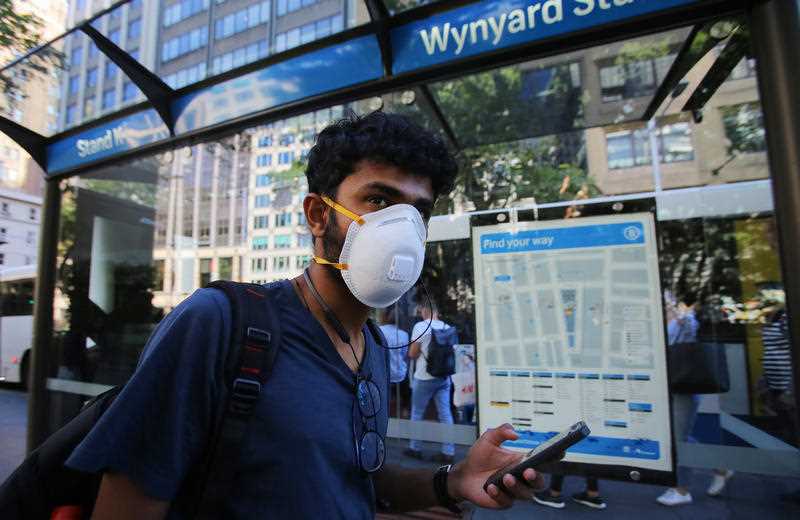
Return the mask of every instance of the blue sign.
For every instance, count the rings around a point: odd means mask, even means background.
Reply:
[[[156,110],[148,109],[109,122],[88,130],[57,141],[47,147],[47,175],[55,174],[83,164],[131,150],[169,137],[169,132]]]
[[[568,449],[567,453],[651,460],[658,460],[660,456],[660,444],[657,440],[645,439],[628,439],[591,435]],[[504,447],[531,449],[535,448],[555,436],[558,432],[518,431],[519,439],[502,443]],[[627,424],[622,421],[606,425],[621,428],[627,428]]]
[[[255,112],[353,85],[381,78],[383,73],[379,44],[375,36],[370,35],[357,38],[350,41],[293,58],[184,96],[173,103],[172,110],[176,117],[175,133],[181,134]]]
[[[392,30],[391,37],[394,59],[393,69],[394,73],[402,73],[521,44],[564,35],[578,31],[672,8],[697,3],[701,0],[499,0],[479,2],[435,15],[426,19],[415,21]]]
[[[645,240],[644,226],[640,222],[632,221],[620,223],[524,231],[517,233],[494,233],[482,235],[480,239],[481,254],[511,253],[610,246],[644,244]]]

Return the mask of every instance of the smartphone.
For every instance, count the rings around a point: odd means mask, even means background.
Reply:
[[[584,422],[580,421],[544,442],[526,454],[521,462],[504,467],[488,478],[483,487],[485,491],[490,484],[494,484],[502,491],[507,492],[502,480],[506,474],[510,474],[519,480],[524,481],[523,474],[526,469],[557,461],[568,448],[589,436],[591,430]]]

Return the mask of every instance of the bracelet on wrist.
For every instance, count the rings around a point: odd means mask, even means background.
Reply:
[[[455,514],[461,514],[462,512],[457,503],[448,493],[447,481],[452,465],[447,465],[439,467],[434,475],[433,483],[435,495],[439,504]]]

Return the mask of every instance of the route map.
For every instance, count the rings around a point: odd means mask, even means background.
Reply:
[[[570,450],[565,461],[632,466],[672,472],[669,408],[665,360],[665,343],[653,216],[649,212],[574,220],[514,223],[472,228],[475,260],[479,416],[481,431],[509,421],[521,435],[519,440],[507,443],[508,447],[529,450],[578,420],[585,420],[593,434]]]

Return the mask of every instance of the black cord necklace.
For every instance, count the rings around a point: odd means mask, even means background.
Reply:
[[[307,268],[303,274],[305,282],[313,296],[321,308],[329,324],[337,333],[342,341],[348,345],[356,363],[356,372],[360,374],[363,358],[360,361],[351,342],[350,336],[344,328],[339,320],[318,292],[311,279]],[[299,283],[295,281],[297,287],[307,309],[311,312],[310,308],[302,290],[299,285]]]

